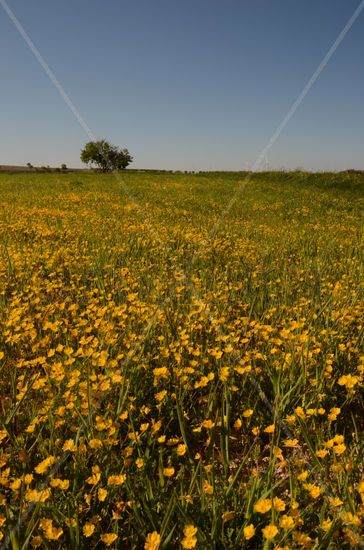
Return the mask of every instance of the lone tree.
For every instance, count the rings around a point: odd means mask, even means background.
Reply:
[[[88,142],[81,151],[80,157],[82,162],[91,166],[96,166],[100,171],[105,172],[124,169],[132,162],[133,158],[126,148],[121,149],[111,144],[104,139],[101,140]]]

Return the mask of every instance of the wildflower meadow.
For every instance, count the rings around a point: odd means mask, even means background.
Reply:
[[[363,237],[364,175],[356,174],[261,173],[248,176],[239,173],[183,174],[126,171],[121,176],[85,173],[0,174],[0,548],[91,549],[97,548],[144,549],[336,549],[364,547],[364,362]]]

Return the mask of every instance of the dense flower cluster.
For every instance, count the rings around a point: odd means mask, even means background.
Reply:
[[[258,548],[271,543],[275,549],[360,546],[364,520],[363,410],[364,353],[363,348],[362,197],[356,189],[328,188],[324,179],[305,184],[298,176],[284,177],[255,177],[226,217],[220,218],[227,200],[239,186],[239,176],[124,175],[135,200],[111,176],[83,175],[81,184],[48,175],[2,177],[0,284],[0,400],[0,538],[7,537],[21,514],[32,512],[12,536],[21,546],[64,548],[204,548]]]

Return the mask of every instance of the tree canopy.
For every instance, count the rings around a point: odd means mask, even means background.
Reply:
[[[80,158],[82,162],[91,166],[94,166],[102,172],[125,169],[134,159],[126,148],[121,149],[111,144],[104,139],[101,140],[87,142],[81,152]]]

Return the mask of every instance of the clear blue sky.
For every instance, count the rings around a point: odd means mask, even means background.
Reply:
[[[56,76],[94,134],[121,146],[127,146],[136,159],[132,167],[142,168],[243,170],[252,165],[360,2],[356,0],[24,0],[8,0],[8,4]],[[326,169],[364,168],[364,10],[269,153],[267,160],[270,167]],[[80,166],[79,152],[87,136],[0,5],[0,164],[40,164]]]

